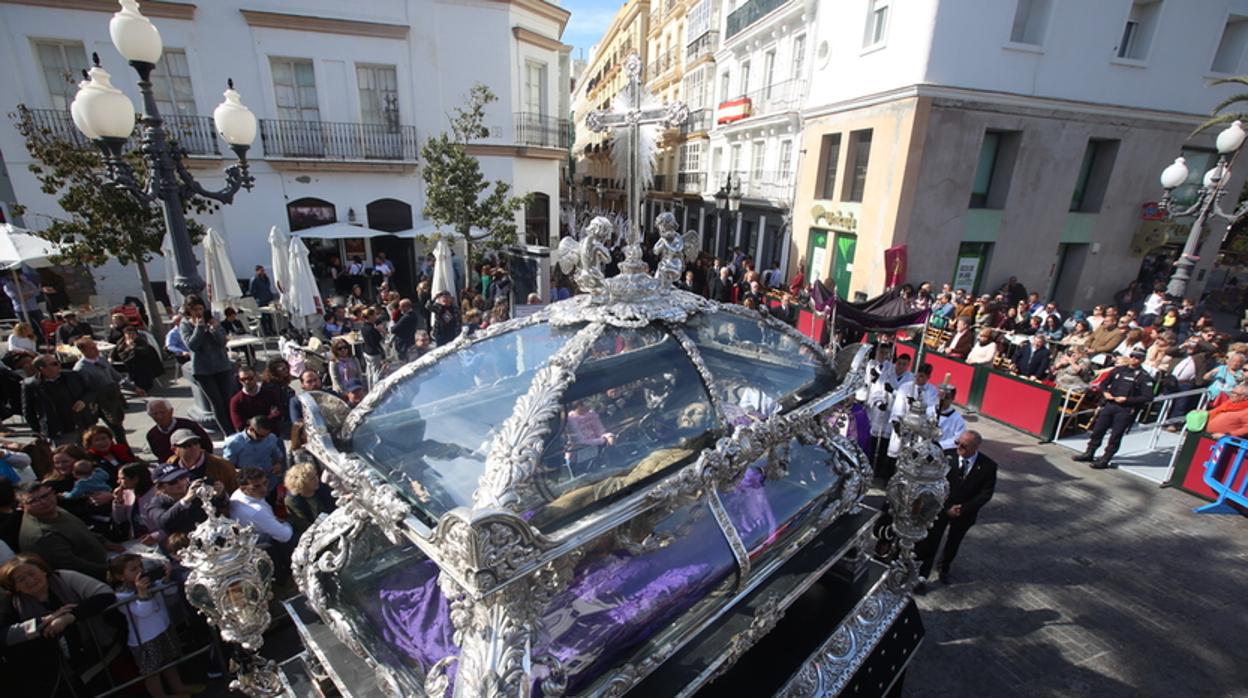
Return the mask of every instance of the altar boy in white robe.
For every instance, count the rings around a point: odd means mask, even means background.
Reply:
[[[910,377],[910,357],[905,355],[899,356],[890,361],[887,356],[891,353],[891,345],[883,344],[877,348],[876,357],[868,362],[866,371],[867,375],[867,396],[865,402],[871,427],[873,459],[883,455],[882,451],[892,432],[890,417],[896,391],[903,382]]]
[[[953,404],[956,396],[956,387],[947,384],[940,387],[940,401],[937,411],[937,415],[940,431],[940,447],[947,453],[952,453],[956,445],[956,439],[967,430],[967,423],[961,414]]]
[[[887,453],[890,467],[885,475],[886,479],[891,478],[896,458],[901,452],[901,440],[896,428],[910,409],[914,400],[921,400],[929,419],[936,419],[940,399],[939,390],[929,382],[933,368],[930,364],[924,363],[914,373],[911,379],[903,383],[897,388],[891,411],[890,421],[893,428],[889,441]]]

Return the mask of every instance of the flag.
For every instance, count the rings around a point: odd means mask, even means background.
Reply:
[[[885,266],[886,270],[885,287],[890,288],[901,285],[906,277],[907,252],[905,244],[885,249]]]

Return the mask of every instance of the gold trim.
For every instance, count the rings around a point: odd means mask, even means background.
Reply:
[[[558,40],[544,35],[521,26],[516,25],[512,29],[513,36],[519,41],[554,51],[560,51],[565,46]]]
[[[120,10],[118,3],[112,0],[0,0],[0,3],[52,8],[63,10],[75,10],[114,13]],[[197,6],[190,3],[165,2],[158,0],[145,0],[142,4],[141,11],[146,17],[155,18],[193,20]]]
[[[240,12],[249,26],[300,31],[394,39],[407,39],[410,26],[344,19],[241,9]]]
[[[564,160],[567,156],[567,152],[561,149],[524,146],[520,145],[469,144],[465,146],[467,153],[475,156],[505,156],[534,159],[555,160]]]

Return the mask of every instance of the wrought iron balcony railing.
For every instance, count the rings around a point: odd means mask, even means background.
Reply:
[[[656,59],[648,65],[646,75],[646,80],[654,80],[671,68],[674,63],[672,54],[668,52],[662,52],[657,55]]]
[[[686,47],[686,65],[691,64],[696,60],[705,55],[711,55],[718,49],[719,43],[719,33],[716,31],[708,31]]]
[[[190,115],[172,115],[163,117],[164,125],[170,139],[176,141],[191,155],[216,155],[220,153],[214,124],[211,117]],[[45,131],[51,136],[71,142],[81,147],[95,147],[75,126],[68,111],[49,109],[30,109],[30,113],[35,126]],[[141,126],[137,125],[126,147],[127,150],[138,149],[141,136]]]
[[[726,23],[724,40],[728,40],[771,12],[793,0],[750,0],[748,2],[729,14]]]
[[[656,174],[653,178],[653,182],[650,189],[653,192],[667,193],[671,191],[672,179],[670,175],[664,174]]]
[[[266,156],[331,160],[350,160],[417,161],[419,149],[415,127],[389,124],[260,119],[260,133]]]
[[[719,120],[725,123],[742,119],[799,109],[805,94],[805,81],[800,79],[792,79],[778,82],[720,104],[720,110],[725,110],[725,106],[731,104],[735,118],[725,120],[724,115],[720,115]],[[748,102],[743,106],[739,103],[743,100]]]
[[[569,120],[541,115],[536,113],[524,112],[514,113],[514,138],[516,143],[533,146],[566,149],[571,146],[572,134]]]

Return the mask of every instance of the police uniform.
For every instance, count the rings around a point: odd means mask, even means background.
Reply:
[[[1141,367],[1121,366],[1112,370],[1109,376],[1101,385],[1103,393],[1126,398],[1125,403],[1108,402],[1101,408],[1092,429],[1086,451],[1073,459],[1082,462],[1091,462],[1093,468],[1100,469],[1111,467],[1110,462],[1118,450],[1123,436],[1132,423],[1137,408],[1149,402],[1153,396],[1153,384],[1151,376]],[[1107,431],[1111,432],[1104,454],[1097,458],[1096,453]]]

